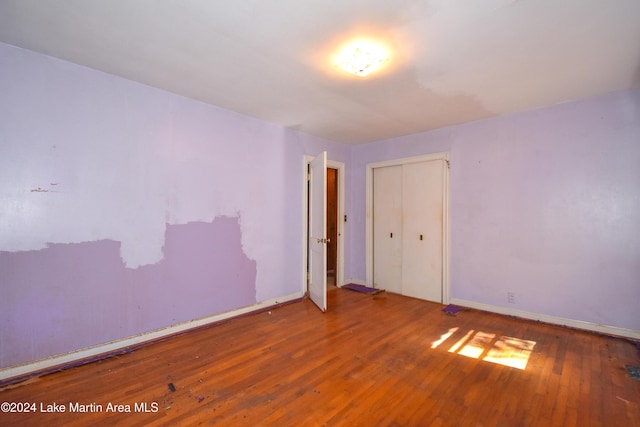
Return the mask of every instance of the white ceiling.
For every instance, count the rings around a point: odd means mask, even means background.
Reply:
[[[339,142],[362,143],[593,96],[640,85],[640,0],[227,0],[0,0],[0,41],[67,60],[245,114]],[[331,62],[341,46],[358,37],[380,42],[391,51],[391,58],[380,72],[363,78],[347,75]]]

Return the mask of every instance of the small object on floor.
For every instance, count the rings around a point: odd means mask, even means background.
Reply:
[[[197,399],[199,404],[200,403],[204,400],[204,397],[203,396],[199,396]]]
[[[380,289],[372,288],[362,285],[350,283],[348,284],[342,286],[342,287],[353,291],[368,294],[374,295],[385,291]]]
[[[626,368],[628,373],[630,377],[636,380],[640,380],[640,367],[630,366],[631,365],[626,365]]]
[[[450,304],[443,308],[443,312],[444,312],[449,315],[454,316],[456,316],[457,313],[462,311],[465,309],[464,308]]]
[[[173,383],[169,383],[168,386],[168,387],[171,392],[175,392],[176,390],[176,389]]]

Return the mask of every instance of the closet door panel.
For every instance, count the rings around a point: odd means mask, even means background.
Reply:
[[[409,296],[442,303],[442,254],[443,196],[443,161],[437,160],[414,163],[409,163],[402,166],[402,224],[403,228],[402,241],[402,251],[403,257],[402,266],[403,294]]]
[[[402,196],[401,192],[402,186],[402,166],[391,166],[373,169],[373,253],[373,267],[374,287],[392,292],[402,293]]]

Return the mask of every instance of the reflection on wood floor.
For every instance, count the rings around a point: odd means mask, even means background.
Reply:
[[[624,340],[466,309],[453,317],[442,312],[442,305],[391,294],[381,298],[340,289],[329,292],[329,311],[323,314],[307,300],[175,337],[123,355],[27,381],[0,391],[0,402],[27,402],[45,405],[56,404],[67,408],[65,413],[0,413],[0,425],[59,425],[72,426],[101,425],[346,426],[640,426],[640,382],[629,377],[624,366],[640,364],[635,346]],[[128,409],[132,412],[107,412],[107,408]],[[516,360],[518,367],[499,362]],[[78,409],[101,409],[82,413]]]

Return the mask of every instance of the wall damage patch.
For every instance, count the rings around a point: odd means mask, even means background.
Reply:
[[[126,268],[120,256],[120,242],[112,240],[65,244],[49,244],[46,249],[22,252],[0,252],[0,270],[3,274],[0,290],[0,340],[3,344],[0,356],[0,368],[10,366],[64,353],[250,305],[256,304],[256,262],[248,258],[242,250],[239,218],[219,217],[210,222],[193,222],[177,225],[167,224],[162,261],[135,269]]]

